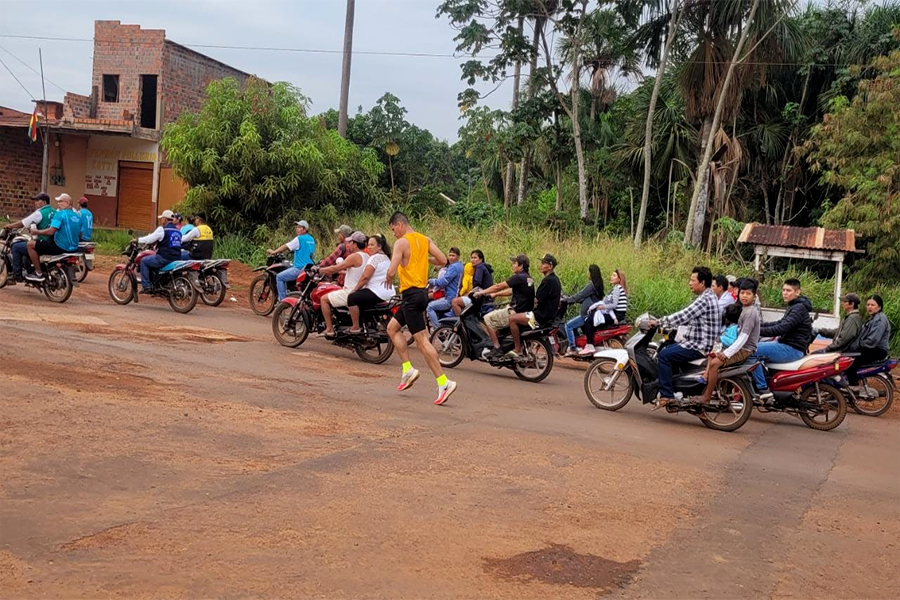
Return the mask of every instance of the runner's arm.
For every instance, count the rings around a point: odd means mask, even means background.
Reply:
[[[405,238],[399,238],[395,244],[394,247],[390,265],[387,271],[383,285],[388,288],[392,288],[394,279],[401,264],[404,258],[408,257],[409,247],[409,241]]]
[[[429,237],[429,256],[430,254],[429,262],[437,266],[442,266],[447,265],[448,261],[445,255]]]

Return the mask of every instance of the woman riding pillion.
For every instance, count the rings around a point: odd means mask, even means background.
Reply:
[[[347,303],[352,321],[350,333],[360,333],[360,312],[390,299],[395,295],[394,287],[386,287],[382,284],[384,280],[391,261],[391,248],[383,235],[374,235],[369,237],[367,246],[368,258],[361,277],[349,294]]]
[[[470,261],[466,266],[464,273],[463,282],[461,286],[459,296],[452,300],[452,310],[456,317],[459,317],[463,309],[471,304],[472,300],[468,296],[471,291],[475,289],[486,289],[494,285],[493,274],[493,270],[491,266],[485,262],[485,258],[483,252],[478,249],[474,249],[470,256]],[[487,310],[492,306],[492,302],[487,301],[484,306]]]
[[[624,271],[616,268],[610,276],[610,281],[613,287],[609,294],[603,298],[603,300],[592,305],[583,327],[586,338],[586,346],[578,353],[582,356],[591,356],[596,350],[593,344],[594,332],[598,329],[604,329],[625,321],[628,307],[627,283]]]
[[[859,386],[859,379],[857,373],[859,367],[884,360],[889,356],[890,323],[883,311],[883,301],[881,295],[875,294],[866,301],[866,310],[870,316],[864,324],[858,338],[847,348],[851,352],[856,352],[860,355],[854,358],[854,362],[847,371],[847,375],[850,385],[854,387]]]
[[[574,304],[581,303],[580,314],[566,322],[564,326],[568,342],[567,356],[575,356],[578,352],[575,339],[577,329],[583,327],[591,306],[603,299],[605,295],[603,279],[599,266],[593,264],[588,267],[589,280],[586,286],[575,295],[566,297],[562,300],[567,304]]]

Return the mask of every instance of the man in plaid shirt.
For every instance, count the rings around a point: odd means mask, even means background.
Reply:
[[[345,259],[352,253],[345,241],[352,235],[353,231],[348,225],[344,224],[334,231],[338,236],[339,242],[334,251],[326,258],[319,262],[318,267],[323,268],[334,266],[337,262],[338,258]],[[342,270],[337,277],[337,283],[342,286],[345,274]]]
[[[718,339],[722,329],[722,313],[716,296],[712,289],[712,274],[709,268],[700,265],[692,270],[689,285],[692,292],[698,296],[687,308],[658,320],[658,325],[665,329],[671,329],[681,326],[686,326],[682,340],[665,348],[658,356],[658,377],[660,398],[656,408],[662,408],[674,400],[673,375],[673,363],[686,363],[707,356]]]

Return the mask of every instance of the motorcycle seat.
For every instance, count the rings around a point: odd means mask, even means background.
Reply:
[[[887,366],[890,360],[891,359],[887,358],[882,360],[866,364],[861,366],[855,367],[857,371],[859,371],[878,368]]]
[[[689,364],[697,366],[704,366],[706,363],[707,359],[708,358],[705,357],[693,360],[688,363]]]
[[[832,363],[841,357],[841,353],[823,353],[825,354],[807,355],[798,360],[786,363],[767,363],[768,370],[779,371],[797,371]]]
[[[167,272],[171,272],[179,270],[188,266],[194,263],[196,261],[189,260],[185,261],[181,260],[171,262],[158,270],[160,273]]]
[[[57,255],[42,255],[39,257],[41,262],[44,263],[55,262],[63,259],[69,257],[79,257],[82,255],[77,252],[70,252]]]

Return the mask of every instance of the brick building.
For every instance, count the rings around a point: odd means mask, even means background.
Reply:
[[[211,81],[227,77],[245,80],[248,74],[166,39],[164,30],[145,30],[137,25],[124,25],[117,21],[95,21],[92,85],[88,96],[68,92],[62,102],[38,102],[38,112],[49,127],[48,193],[54,196],[65,191],[75,198],[87,196],[97,224],[145,230],[155,226],[156,215],[183,200],[187,186],[174,175],[158,146],[162,127],[184,112],[198,112],[207,86]],[[32,144],[26,136],[30,114],[0,107],[0,214],[23,215],[32,208],[30,197],[41,189],[42,137]]]

